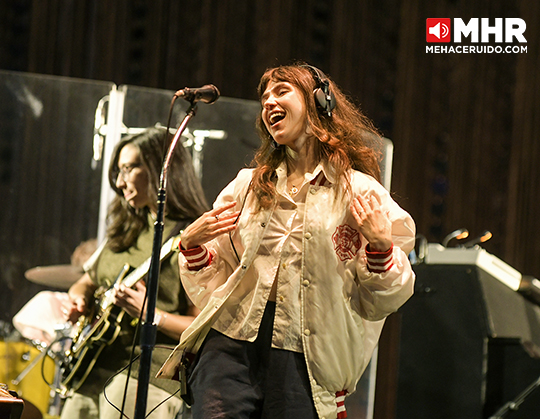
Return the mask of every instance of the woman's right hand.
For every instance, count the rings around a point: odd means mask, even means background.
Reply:
[[[187,227],[183,232],[181,236],[181,248],[184,250],[195,248],[221,235],[234,230],[238,226],[235,222],[240,213],[239,211],[235,211],[225,214],[225,212],[235,207],[237,202],[233,202],[217,207],[205,213]]]
[[[89,308],[88,304],[97,288],[91,279],[88,273],[85,273],[79,280],[72,285],[68,291],[69,301],[64,302],[62,309],[64,314],[71,323],[76,323],[80,316],[88,314]]]

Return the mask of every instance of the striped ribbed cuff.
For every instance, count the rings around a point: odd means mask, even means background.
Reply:
[[[393,265],[393,245],[385,252],[380,252],[370,251],[369,244],[366,248],[367,266],[369,271],[375,273],[383,273],[391,269]]]
[[[212,258],[211,254],[204,246],[200,246],[187,250],[183,250],[180,244],[180,251],[184,256],[187,262],[188,270],[196,271],[210,265]]]
[[[347,418],[347,414],[345,404],[345,397],[347,393],[347,390],[343,390],[336,393],[337,415],[337,419],[343,419]]]

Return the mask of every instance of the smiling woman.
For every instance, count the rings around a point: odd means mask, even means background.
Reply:
[[[378,182],[379,170],[377,155],[367,142],[376,132],[369,120],[358,111],[320,70],[301,64],[270,69],[262,76],[258,90],[262,108],[258,121],[262,144],[255,158],[255,169],[243,169],[218,197],[212,210],[205,213],[183,231],[179,261],[181,278],[193,302],[202,312],[183,334],[179,345],[162,369],[161,375],[171,377],[186,366],[195,419],[222,417],[283,419],[294,418],[345,418],[344,397],[354,390],[375,349],[386,316],[398,309],[413,293],[414,275],[407,257],[414,244],[415,226],[410,216],[394,202],[384,187]]]
[[[302,149],[304,143],[308,137],[309,131],[305,114],[305,106],[301,91],[295,86],[287,82],[276,82],[272,81],[268,85],[261,98],[262,109],[262,113],[261,117],[268,131],[279,145],[285,145],[297,152]]]

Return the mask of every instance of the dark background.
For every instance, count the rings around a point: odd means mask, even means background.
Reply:
[[[341,0],[203,0],[181,1],[7,0],[0,2],[0,69],[75,77],[174,90],[211,83],[219,87],[223,96],[256,100],[255,88],[264,68],[301,59],[320,67],[351,95],[395,146],[392,190],[397,201],[413,215],[419,231],[432,242],[440,242],[448,232],[464,226],[475,236],[489,229],[494,237],[484,247],[523,273],[540,277],[540,259],[537,255],[540,205],[536,186],[540,179],[538,129],[540,125],[540,2],[533,0],[391,0],[377,1]],[[526,22],[527,54],[426,54],[425,19],[430,17],[469,18],[523,18]]]
[[[448,233],[460,227],[469,228],[472,238],[489,229],[494,237],[482,246],[524,274],[540,277],[539,243],[540,201],[537,197],[540,170],[536,164],[540,156],[538,136],[540,124],[540,3],[536,0],[369,0],[195,0],[185,1],[135,0],[107,1],[85,0],[5,0],[0,3],[0,69],[95,80],[172,90],[212,83],[219,87],[223,96],[257,100],[255,89],[261,73],[268,67],[301,59],[317,66],[328,74],[354,99],[394,145],[392,195],[415,219],[418,231],[431,242],[441,242]],[[461,18],[466,22],[474,18],[522,18],[526,23],[527,54],[426,54],[425,19],[434,17]],[[0,153],[3,165],[8,163],[10,153]],[[32,208],[28,208],[28,218],[33,217]]]

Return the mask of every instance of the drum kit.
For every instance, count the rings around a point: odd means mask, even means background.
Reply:
[[[69,300],[67,292],[55,291],[40,291],[13,317],[12,323],[18,333],[11,337],[0,340],[0,383],[4,383],[24,401],[24,410],[22,418],[35,419],[46,417],[59,417],[64,394],[59,384],[61,375],[60,366],[65,348],[70,342],[72,326],[67,320],[62,305]],[[35,267],[25,272],[25,278],[34,283],[65,291],[83,275],[82,268],[74,265],[53,265],[55,266]]]

